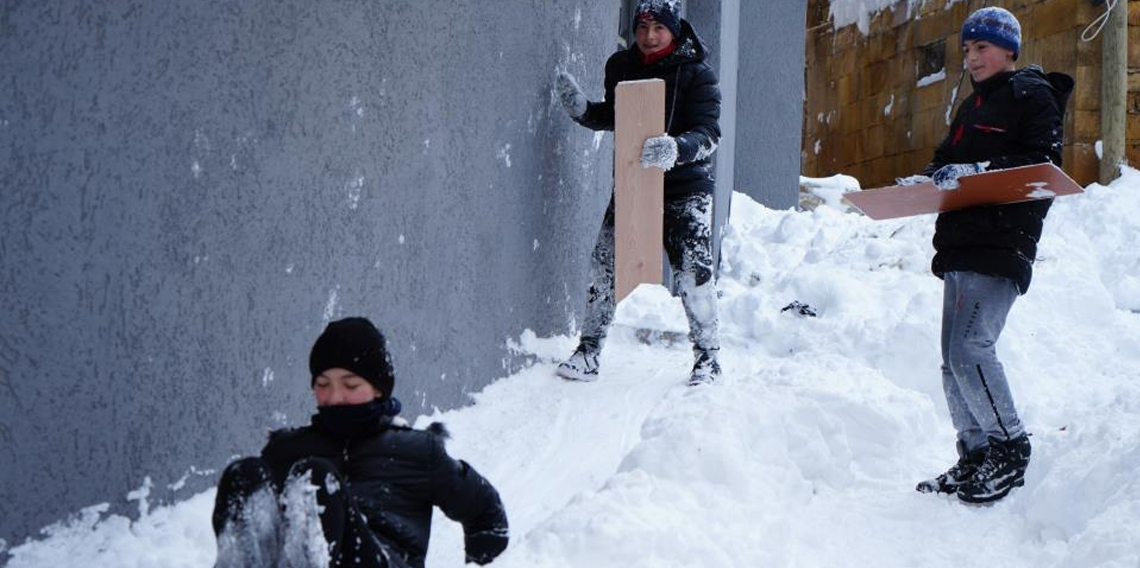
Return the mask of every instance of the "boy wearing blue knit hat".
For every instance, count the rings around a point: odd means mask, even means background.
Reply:
[[[957,431],[958,462],[944,473],[917,486],[918,491],[952,493],[966,503],[985,503],[1003,498],[1015,487],[1022,486],[1031,451],[1028,435],[1016,411],[1009,384],[995,347],[1015,299],[1029,289],[1038,242],[1051,199],[1012,204],[974,207],[940,214],[936,220],[932,272],[944,280],[944,301],[941,340],[943,386],[953,424]],[[924,172],[943,191],[958,188],[958,177],[987,171],[1041,163],[1061,164],[1064,110],[1073,85],[1071,77],[1057,73],[1045,74],[1038,66],[1016,69],[1021,43],[1021,26],[1012,12],[993,6],[975,11],[964,22],[961,33],[965,63],[975,90],[959,107],[949,132]]]

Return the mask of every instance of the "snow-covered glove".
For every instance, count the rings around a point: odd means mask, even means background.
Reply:
[[[670,170],[676,163],[678,156],[678,146],[675,139],[667,135],[663,135],[647,139],[644,144],[641,158],[642,168],[657,167],[666,171]]]
[[[570,74],[564,71],[559,71],[556,80],[556,91],[561,103],[571,118],[577,119],[582,117],[585,113],[587,109],[587,99],[574,77]]]
[[[912,175],[912,176],[897,178],[895,180],[896,185],[901,186],[910,186],[933,182],[930,177],[923,175]]]
[[[972,175],[983,172],[988,164],[986,163],[966,163],[962,164],[948,164],[943,166],[934,172],[931,177],[934,184],[941,190],[953,190],[958,188],[959,184],[958,180],[961,176]]]

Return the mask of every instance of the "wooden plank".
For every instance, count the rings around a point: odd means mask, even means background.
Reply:
[[[641,283],[661,283],[663,268],[664,171],[656,167],[644,168],[641,163],[642,148],[646,139],[665,133],[665,81],[658,79],[618,83],[616,91],[615,114],[615,298],[618,303]]]
[[[977,206],[1014,203],[1081,193],[1084,189],[1053,164],[1039,164],[989,172],[960,178],[960,188],[953,190],[939,190],[932,182],[909,186],[894,186],[849,193],[843,197],[869,217],[877,220],[951,211]]]

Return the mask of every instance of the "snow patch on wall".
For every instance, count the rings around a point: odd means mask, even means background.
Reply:
[[[898,0],[832,0],[830,4],[830,13],[836,30],[854,23],[864,35],[869,34],[871,21],[876,14],[885,9],[891,8]],[[908,12],[908,19],[915,0],[908,0],[906,8]]]
[[[322,317],[326,323],[332,321],[338,312],[339,300],[338,287],[330,290],[329,294]]]
[[[928,86],[944,80],[946,79],[946,70],[944,66],[939,71],[921,78],[916,83],[916,87],[920,88]]]
[[[346,186],[348,203],[351,210],[357,210],[362,194],[362,189],[364,184],[365,178],[363,175],[359,175],[350,180],[349,181]]]
[[[505,164],[509,168],[512,166],[510,152],[511,144],[507,143],[497,152],[497,158]]]

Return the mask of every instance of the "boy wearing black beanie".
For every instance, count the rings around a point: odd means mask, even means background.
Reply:
[[[241,459],[228,466],[220,479],[212,523],[218,538],[218,567],[304,567],[423,568],[428,548],[433,507],[438,507],[450,518],[463,524],[467,562],[488,564],[506,548],[509,529],[504,507],[495,488],[467,463],[449,457],[444,446],[446,431],[437,423],[424,431],[411,429],[397,416],[401,405],[392,395],[394,376],[384,336],[367,318],[349,318],[330,323],[311,349],[309,369],[318,412],[307,427],[274,431],[259,457]]]

